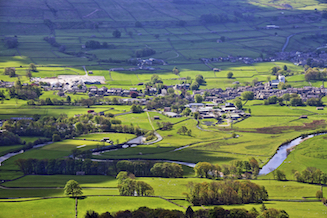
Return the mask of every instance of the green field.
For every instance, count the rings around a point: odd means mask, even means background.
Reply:
[[[95,76],[103,76],[106,81],[95,86],[100,87],[144,90],[147,86],[137,84],[150,82],[153,75],[158,75],[165,85],[174,85],[184,82],[180,78],[188,77],[193,81],[200,73],[206,81],[199,89],[214,89],[249,85],[254,81],[265,82],[276,77],[270,74],[271,67],[286,65],[292,75],[285,78],[292,87],[314,86],[319,87],[325,83],[321,81],[306,81],[303,67],[288,61],[272,61],[253,63],[244,63],[241,58],[274,58],[277,52],[317,52],[326,45],[327,21],[322,15],[327,8],[326,1],[320,0],[295,1],[291,0],[269,1],[265,0],[247,1],[234,0],[230,1],[203,0],[199,1],[133,0],[114,0],[26,1],[12,0],[0,2],[0,81],[32,83],[26,74],[30,63],[36,64],[38,72],[32,72],[32,77],[55,77],[61,75],[85,75],[84,67]],[[73,105],[30,106],[26,100],[10,98],[8,89],[0,88],[6,96],[0,103],[0,121],[15,117],[52,116],[56,119],[63,113],[70,117],[80,114],[87,114],[89,110],[114,114],[116,119],[121,120],[123,125],[131,125],[146,130],[154,130],[163,137],[161,141],[151,144],[115,150],[91,157],[95,159],[122,160],[130,159],[151,160],[169,160],[196,163],[204,161],[220,165],[231,164],[235,161],[246,161],[255,156],[261,167],[268,162],[280,145],[301,135],[318,131],[327,131],[327,116],[325,110],[318,110],[314,107],[294,107],[274,105],[265,105],[259,100],[248,101],[244,106],[245,110],[251,109],[251,116],[230,126],[206,126],[202,120],[199,127],[193,117],[170,118],[154,111],[136,114],[130,113],[131,105],[93,105],[89,107],[77,106],[76,102],[89,97],[87,93],[67,94],[63,97],[58,97],[58,91],[43,91],[40,100],[50,99],[64,100],[70,95]],[[23,175],[14,161],[20,159],[58,159],[69,158],[73,149],[84,151],[108,145],[100,140],[107,136],[115,143],[124,143],[137,136],[123,133],[96,133],[92,132],[24,152],[4,161],[0,167],[0,199],[1,217],[74,217],[74,200],[64,196],[63,187],[68,180],[73,179],[80,183],[85,196],[78,204],[78,217],[82,218],[87,210],[94,210],[100,213],[107,211],[114,213],[120,210],[133,210],[139,207],[174,209],[183,211],[191,204],[184,200],[188,182],[212,182],[208,179],[196,178],[191,167],[183,166],[185,178],[136,177],[154,187],[155,197],[128,197],[118,196],[117,180],[112,176],[38,175]],[[269,200],[264,203],[269,208],[283,209],[292,217],[326,217],[327,208],[315,198],[316,191],[321,189],[319,185],[299,183],[294,181],[293,173],[311,167],[317,167],[327,174],[327,163],[326,136],[322,135],[306,140],[296,147],[278,169],[284,171],[289,181],[281,182],[272,179],[272,173],[250,181],[265,186],[269,194]],[[137,58],[137,51],[144,48],[151,48],[156,52],[140,59],[162,59],[166,64],[148,65],[156,70],[139,69],[135,71],[125,70],[108,71],[113,68],[134,68],[138,66],[128,60]],[[83,47],[90,40],[105,42],[111,47],[95,49]],[[259,212],[261,204],[223,205],[224,209],[243,208],[249,210],[254,206]],[[0,156],[24,148],[20,145],[0,146]],[[18,42],[17,48],[8,48],[6,43],[7,37],[15,37]],[[10,77],[2,73],[6,67],[16,67],[16,77]],[[157,122],[169,122],[174,125],[171,130],[161,131]],[[190,135],[176,133],[183,125],[192,131]],[[54,36],[58,46],[52,46],[43,38]],[[214,208],[211,204],[193,207],[194,210]],[[22,141],[33,142],[40,137],[22,137]],[[114,96],[95,97],[105,103]],[[112,33],[116,30],[121,31],[121,37],[115,38]],[[267,30],[266,25],[275,25],[280,27]],[[180,71],[177,76],[172,71],[175,66]],[[215,58],[236,57],[223,61]],[[233,73],[232,79],[226,78],[229,72]],[[217,16],[208,20],[205,15]],[[212,68],[220,68],[220,72],[214,72]],[[308,119],[301,119],[300,115],[307,115]],[[326,105],[327,96],[321,99]],[[159,116],[160,120],[155,120],[153,116]],[[142,96],[148,99],[154,96]],[[203,58],[211,60],[206,63]]]

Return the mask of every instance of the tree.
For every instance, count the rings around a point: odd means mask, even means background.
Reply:
[[[92,99],[82,99],[81,102],[82,106],[87,106],[88,109],[92,104],[93,106],[93,102],[94,103]]]
[[[5,46],[8,48],[16,48],[18,46],[18,42],[17,37],[6,37],[4,41],[5,42]]]
[[[83,194],[82,189],[79,184],[79,183],[74,180],[69,180],[66,184],[64,188],[64,194],[66,195],[70,195],[71,197],[75,197],[79,195],[82,195]]]
[[[260,211],[263,212],[266,210],[267,210],[267,208],[263,202],[260,208]]]
[[[143,26],[141,22],[137,21],[135,23],[135,27],[140,28],[144,27]]]
[[[180,72],[176,66],[175,66],[172,71],[175,75],[178,75]]]
[[[207,173],[210,171],[214,169],[214,167],[211,163],[205,162],[198,162],[194,168],[194,169],[196,176],[205,177],[207,178],[209,174]]]
[[[195,99],[196,103],[201,103],[203,101],[203,97],[201,95],[197,94],[196,96],[195,94]]]
[[[269,76],[267,76],[267,81],[270,82],[271,81],[271,77]]]
[[[320,190],[319,189],[316,193],[316,198],[320,199],[319,200],[323,198],[323,192]]]
[[[100,215],[96,212],[92,210],[88,210],[85,215],[85,218],[98,218],[99,216]]]
[[[157,40],[160,36],[159,34],[155,34],[154,36]]]
[[[29,65],[29,69],[34,72],[37,72],[37,68],[35,64],[34,63],[30,63]]]
[[[283,100],[287,101],[286,102],[290,100],[290,95],[291,94],[287,93],[282,96]]]
[[[167,92],[170,94],[174,94],[175,92],[176,91],[172,88],[168,88]]]
[[[275,66],[271,68],[271,73],[272,75],[276,75],[279,70],[281,70],[281,68],[277,66]]]
[[[240,110],[242,109],[243,105],[242,104],[242,100],[240,99],[236,99],[235,102],[236,107]]]
[[[53,134],[52,139],[53,142],[56,142],[61,140],[61,137],[57,134]]]
[[[195,82],[194,81],[190,87],[191,90],[198,90],[199,88],[199,83]]]
[[[14,77],[17,75],[15,73],[16,71],[14,67],[8,67],[6,68],[5,69],[4,74],[7,75],[9,75],[9,77]]]
[[[200,85],[202,85],[206,83],[206,82],[203,76],[199,74],[200,75],[196,75],[195,81]]]
[[[249,100],[253,100],[254,98],[254,93],[251,91],[246,91],[241,94],[243,100],[248,101]]]
[[[185,213],[185,217],[188,218],[193,218],[194,216],[194,212],[191,206],[188,206],[188,207]]]
[[[77,122],[75,125],[75,127],[78,132],[82,132],[83,130],[83,124],[81,122]]]
[[[177,132],[177,134],[184,134],[185,135],[186,134],[188,130],[186,126],[183,126],[179,128]]]
[[[139,105],[137,105],[133,104],[131,108],[131,112],[134,113],[139,113],[143,112],[143,110],[141,106]]]
[[[116,29],[116,30],[113,31],[112,35],[116,38],[120,38],[121,36],[121,32],[120,31]]]
[[[53,103],[50,98],[46,98],[45,102],[47,106],[48,105],[53,105]]]
[[[227,75],[227,78],[230,79],[233,77],[233,73],[231,72],[230,71]]]
[[[199,112],[195,112],[193,115],[196,120],[198,120],[200,117],[200,113]]]
[[[66,98],[66,102],[70,104],[71,102],[71,97],[68,95]]]
[[[274,175],[276,175],[276,179],[279,181],[285,181],[286,180],[286,176],[284,172],[280,170],[276,170],[276,174]]]
[[[27,69],[26,72],[26,77],[28,77],[30,79],[32,76],[31,70]]]

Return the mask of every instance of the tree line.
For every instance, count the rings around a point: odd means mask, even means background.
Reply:
[[[181,166],[181,165],[174,163],[156,163],[148,161],[133,161],[123,160],[117,162],[116,167],[118,171],[125,171],[133,174],[136,176],[153,176],[157,177],[174,178],[179,178],[183,177],[183,170]]]
[[[138,136],[146,134],[147,130],[143,130],[137,126],[129,125],[121,125],[121,121],[110,117],[93,115],[94,114],[86,114],[76,117],[69,117],[65,114],[61,114],[59,117],[47,116],[41,118],[37,120],[9,120],[5,121],[2,128],[17,135],[22,136],[40,136],[48,138],[52,138],[55,133],[62,139],[68,139],[83,134],[87,134],[91,132],[108,132],[127,133],[134,134]]]
[[[76,160],[71,158],[69,159],[38,159],[31,158],[27,159],[19,159],[14,162],[19,167],[20,171],[24,173],[24,175],[29,175],[33,174],[38,175],[53,175],[57,174],[70,175],[76,175],[77,172],[82,171],[87,175],[108,175],[109,171],[109,163],[101,162],[94,162],[89,159],[81,160]],[[85,151],[79,156],[82,158],[91,158],[91,151]]]
[[[92,40],[88,40],[90,41],[86,41],[85,46],[86,48],[95,49],[112,49],[116,48],[116,46],[112,44],[108,44],[107,42],[103,42],[102,44],[98,41]]]
[[[258,161],[254,158],[253,157],[248,161],[235,161],[230,165],[223,165],[221,166],[217,164],[214,165],[208,162],[198,162],[194,168],[195,174],[197,176],[203,178],[201,177],[210,178],[215,178],[217,179],[221,177],[228,178],[235,178],[235,179],[244,177],[247,178],[256,178],[259,172],[259,165]]]
[[[327,184],[327,174],[321,171],[321,170],[314,167],[307,167],[306,169],[300,172],[299,171],[295,171],[294,174],[295,179],[299,182],[307,183],[326,184]]]
[[[112,214],[108,211],[100,214],[92,210],[88,210],[84,216],[86,218],[121,218],[125,217],[134,218],[170,218],[254,218],[258,217],[263,218],[270,218],[274,217],[283,218],[288,218],[289,216],[286,211],[282,210],[278,210],[274,208],[269,208],[259,212],[254,207],[249,210],[242,208],[235,208],[227,210],[221,207],[215,207],[207,210],[201,209],[194,211],[190,205],[185,212],[178,210],[170,210],[159,208],[155,209],[151,209],[147,207],[141,207],[135,210],[131,211],[130,210],[120,211]]]
[[[154,191],[152,187],[148,184],[146,182],[140,181],[136,181],[134,175],[125,171],[121,171],[117,176],[118,182],[118,187],[120,195],[125,196],[152,196],[154,195]]]
[[[258,203],[262,203],[263,201],[268,199],[268,194],[264,186],[260,186],[256,184],[249,181],[244,182],[234,181],[226,181],[224,182],[213,182],[209,183],[205,182],[201,183],[197,183],[189,182],[187,186],[188,188],[188,193],[184,193],[188,201],[194,205],[213,205],[228,204],[226,205],[235,204]]]
[[[128,161],[126,160],[110,162],[95,162],[90,160],[92,153],[90,150],[81,151],[77,149],[72,149],[71,158],[67,159],[36,159],[32,158],[26,159],[19,159],[14,162],[19,167],[20,171],[27,175],[33,174],[40,175],[52,175],[56,174],[75,175],[79,171],[83,171],[87,175],[115,175],[119,172],[123,171],[128,173],[129,175],[133,175],[143,177],[149,176],[169,178],[179,178],[183,177],[183,170],[180,164],[172,163],[156,163],[152,161]]]

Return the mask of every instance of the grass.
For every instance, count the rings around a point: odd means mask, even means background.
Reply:
[[[142,206],[147,206],[154,209],[157,208],[175,209],[180,210],[185,210],[179,207],[164,200],[159,198],[141,197],[133,197],[108,196],[104,197],[88,197],[78,201],[78,217],[84,217],[87,210],[95,210],[100,213],[103,213],[109,210],[111,214],[122,210],[133,210],[137,209]],[[59,198],[57,199],[35,200],[30,201],[12,202],[2,202],[0,203],[5,209],[2,211],[4,216],[17,217],[42,217],[46,216],[63,217],[73,216],[75,213],[74,209],[75,205],[75,200],[70,198]],[[36,210],[35,205],[39,205]],[[20,207],[19,211],[16,207]]]
[[[105,137],[109,137],[112,142],[116,143],[118,139],[120,143],[122,143],[130,140],[136,137],[136,136],[131,134],[117,133],[97,133],[95,134],[90,134],[84,135],[77,137],[75,137],[75,139],[91,141],[89,140],[95,140],[99,141],[103,139]]]
[[[94,187],[101,188],[117,188],[117,181],[114,177],[108,176],[85,176],[63,175],[46,175],[42,176],[38,175],[29,175],[14,181],[4,183],[3,185],[7,187],[45,187],[43,188],[50,187],[58,187],[63,188],[68,180],[72,180],[72,179],[76,181],[80,184],[82,188],[89,188]]]

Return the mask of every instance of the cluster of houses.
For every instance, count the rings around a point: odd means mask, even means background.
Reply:
[[[298,52],[294,51],[290,52],[279,52],[277,53],[273,56],[265,58],[261,58],[261,57],[256,58],[237,56],[228,55],[227,57],[202,58],[200,58],[201,61],[208,66],[209,62],[242,62],[245,64],[251,64],[261,62],[269,62],[282,61],[286,60],[291,62],[295,64],[296,65],[304,65],[308,64],[307,61],[309,58],[313,62],[317,63],[320,67],[323,67],[327,65],[327,53],[323,50],[322,49],[320,53],[314,52]],[[325,47],[320,47],[323,48],[327,48],[327,46],[323,46]]]
[[[0,81],[0,88],[10,88],[14,86],[14,82],[10,82]]]
[[[259,84],[253,87],[249,86],[244,86],[236,88],[226,88],[226,91],[219,88],[217,89],[201,90],[193,91],[193,97],[197,94],[204,95],[205,91],[210,94],[205,99],[205,101],[209,101],[215,103],[222,103],[227,100],[231,100],[241,96],[242,93],[246,91],[250,91],[254,93],[254,98],[261,100],[267,99],[272,96],[282,97],[285,93],[293,94],[293,93],[297,94],[301,97],[303,102],[306,102],[310,98],[319,98],[326,95],[327,91],[327,88],[321,87],[320,88],[316,87],[307,86],[302,88],[289,88],[282,90],[276,89],[274,88],[277,82],[271,82],[264,84],[266,85]]]
[[[184,106],[190,109],[192,113],[199,112],[201,118],[204,119],[216,119],[225,115],[226,118],[230,118],[232,120],[237,120],[243,117],[247,117],[251,115],[241,110],[238,110],[234,104],[226,102],[223,106],[219,106],[219,108],[217,103],[190,103]],[[170,107],[165,107],[163,112],[166,116],[173,117],[179,117],[182,115],[172,112]]]
[[[326,66],[327,62],[327,53],[323,50],[322,49],[320,53],[314,52],[283,52],[277,53],[277,58],[281,60],[287,60],[294,63],[296,65],[303,65],[303,66],[308,64],[308,59],[311,59],[311,61],[316,63],[317,64],[321,67]],[[323,46],[325,47],[320,47],[323,48],[327,48],[327,46]]]

